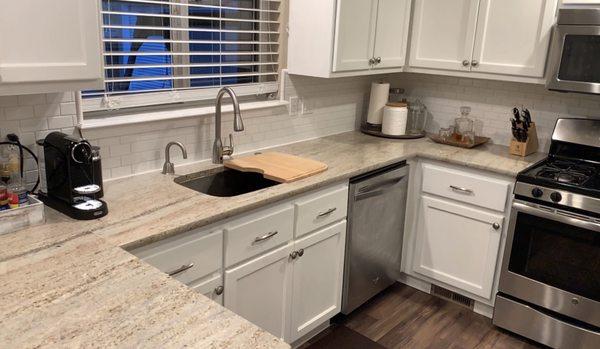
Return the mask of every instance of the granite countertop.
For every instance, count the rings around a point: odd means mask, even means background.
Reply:
[[[286,344],[245,320],[144,263],[120,247],[128,249],[196,228],[314,189],[384,166],[415,157],[437,160],[512,176],[545,155],[537,154],[524,158],[508,155],[508,147],[488,145],[469,150],[436,144],[428,140],[389,140],[370,137],[356,131],[273,148],[274,150],[302,156],[325,162],[330,167],[327,171],[299,181],[280,185],[232,198],[211,197],[175,184],[172,176],[165,176],[157,172],[109,182],[105,186],[105,198],[109,207],[109,214],[101,219],[85,222],[72,220],[50,209],[46,209],[46,224],[0,236],[0,273],[4,282],[0,286],[0,342],[15,347],[74,346],[176,346],[268,348],[290,348]],[[202,163],[175,168],[182,175],[213,168],[212,164]]]

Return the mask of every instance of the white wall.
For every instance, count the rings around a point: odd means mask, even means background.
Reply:
[[[313,112],[304,115],[290,116],[287,107],[256,110],[243,113],[246,131],[234,134],[237,153],[354,130],[357,121],[364,112],[370,82],[370,78],[348,78],[332,80],[297,77],[286,78],[287,96],[300,96]],[[180,141],[186,145],[188,152],[188,162],[210,159],[214,137],[214,116],[207,115],[182,119],[88,130],[84,130],[84,136],[94,144],[100,145],[105,179],[117,178],[150,171],[161,170],[164,159],[164,146],[171,141]],[[55,129],[71,134],[76,121],[73,93],[0,97],[0,128],[4,137],[9,131],[19,134],[24,145],[42,151],[33,143]],[[223,139],[232,131],[232,114],[225,114],[223,120]],[[29,183],[34,182],[36,177],[35,166],[29,159],[26,176]],[[184,162],[178,149],[172,148],[172,157],[177,165]]]
[[[446,127],[454,122],[454,119],[460,116],[459,108],[464,105],[473,107],[471,115],[476,121],[480,135],[491,137],[494,143],[508,145],[512,137],[510,121],[513,107],[526,107],[531,111],[533,119],[536,123],[540,140],[541,150],[548,151],[551,134],[557,118],[564,117],[600,118],[600,96],[555,92],[547,91],[543,85],[528,84],[464,78],[448,77],[433,75],[405,73],[389,77],[392,86],[405,88],[408,97],[421,99],[430,112],[432,119],[427,128],[429,132],[438,132],[440,127]]]

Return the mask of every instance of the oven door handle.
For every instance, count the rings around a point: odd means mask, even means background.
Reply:
[[[514,201],[512,206],[516,211],[555,221],[598,232],[600,232],[600,224],[595,222],[582,219],[584,216],[574,214],[572,215],[562,211],[553,209],[541,209],[519,201]]]

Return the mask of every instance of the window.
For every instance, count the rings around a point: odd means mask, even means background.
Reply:
[[[102,5],[105,82],[104,90],[83,92],[84,111],[104,110],[213,99],[221,86],[233,86],[239,95],[252,95],[269,93],[277,91],[280,28],[279,19],[279,0],[101,0]]]

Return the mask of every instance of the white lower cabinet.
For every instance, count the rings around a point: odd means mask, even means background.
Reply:
[[[415,272],[487,299],[491,298],[504,218],[503,214],[495,214],[469,206],[423,195],[418,219],[413,267]]]
[[[214,224],[211,229],[205,228],[174,236],[136,249],[132,253],[198,292],[219,303],[277,337],[292,343],[327,321],[340,311],[341,305],[346,228],[346,217],[348,186],[347,181],[316,191],[221,222]]]
[[[276,336],[282,338],[287,342],[292,343],[328,320],[340,311],[341,303],[346,226],[346,221],[345,220],[313,233],[234,268],[225,271],[225,291],[224,306]]]
[[[276,336],[287,340],[286,327],[291,301],[291,287],[292,277],[290,259],[290,254],[294,248],[291,242],[284,246],[234,268],[225,271],[225,289],[224,306]]]
[[[223,305],[223,294],[224,290],[223,285],[223,277],[222,273],[218,273],[208,278],[190,286],[193,290],[222,305]]]
[[[290,342],[295,341],[328,320],[340,311],[343,276],[346,227],[346,221],[344,220],[330,227],[296,241],[294,249],[299,255],[293,262],[293,284],[291,318],[291,327]]]

